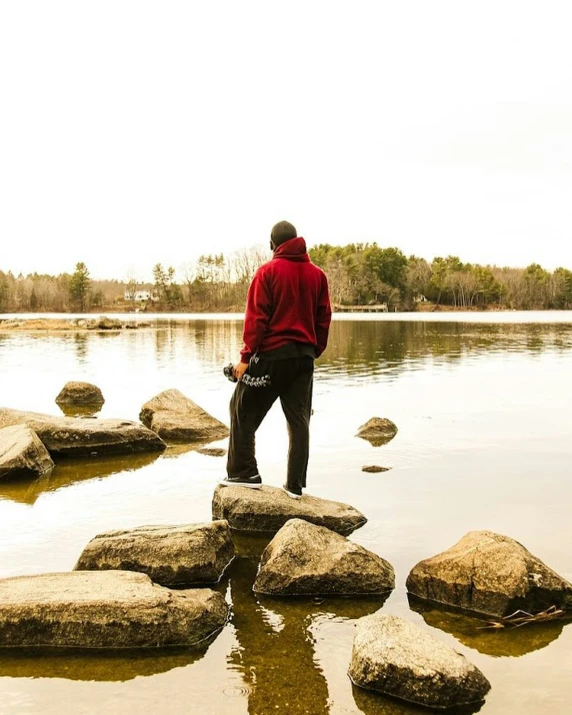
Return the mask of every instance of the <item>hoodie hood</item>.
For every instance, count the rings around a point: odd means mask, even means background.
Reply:
[[[305,239],[301,237],[295,237],[283,243],[274,250],[274,259],[280,258],[298,262],[310,262],[310,259],[307,253],[307,249]]]

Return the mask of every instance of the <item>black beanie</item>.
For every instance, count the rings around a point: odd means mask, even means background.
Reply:
[[[281,221],[274,226],[271,232],[271,239],[276,247],[289,240],[297,237],[297,233],[295,227],[287,221]]]

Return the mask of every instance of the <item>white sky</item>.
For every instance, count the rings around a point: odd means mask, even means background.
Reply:
[[[241,2],[113,0],[6,0],[0,3],[0,270],[52,272],[71,271],[78,260],[86,261],[93,277],[125,277],[130,270],[147,279],[155,262],[178,267],[202,253],[226,251],[266,242],[272,225],[281,218],[292,221],[309,244],[375,240],[427,258],[453,253],[468,261],[522,266],[536,260],[548,268],[572,264],[572,6],[567,2],[424,0]]]

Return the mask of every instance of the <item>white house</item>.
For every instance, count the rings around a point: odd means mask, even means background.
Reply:
[[[151,301],[156,303],[160,298],[155,294],[148,290],[138,290],[134,293],[130,291],[125,291],[124,296],[124,301],[143,302]]]

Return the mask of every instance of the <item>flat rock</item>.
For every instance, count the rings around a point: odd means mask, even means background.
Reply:
[[[342,534],[349,534],[367,522],[366,517],[353,506],[304,494],[301,499],[295,500],[288,496],[283,489],[263,485],[261,489],[252,489],[243,487],[218,485],[213,495],[212,512],[213,519],[226,519],[232,529],[255,532],[277,532],[289,519],[298,518]]]
[[[84,382],[67,382],[56,398],[57,405],[76,406],[97,406],[101,407],[105,401],[102,392],[97,386]]]
[[[192,524],[176,526],[144,526],[128,530],[112,531],[100,534],[89,542],[75,566],[75,570],[110,570],[134,571],[147,574],[154,582],[166,586],[200,586],[217,583],[235,555],[234,545],[227,521],[220,520],[204,524]]]
[[[226,455],[227,451],[222,448],[212,448],[204,447],[197,450],[196,451],[201,454],[208,456],[217,457],[222,457]]]
[[[210,442],[228,437],[230,431],[224,424],[212,416],[176,389],[171,389],[161,393],[143,405],[139,416],[141,421],[165,440],[181,442]]]
[[[300,519],[292,519],[281,528],[263,552],[253,590],[258,593],[272,595],[367,595],[387,593],[395,587],[395,576],[393,567],[385,560],[343,536],[328,529]]]
[[[464,706],[482,702],[490,689],[490,684],[482,672],[462,655],[421,628],[401,618],[390,615],[373,614],[357,621],[349,673],[352,682],[361,687],[377,691],[409,702],[436,709],[445,709]]]
[[[195,645],[211,637],[223,627],[228,617],[228,607],[222,595],[210,589],[194,589],[174,591],[155,584],[144,574],[120,571],[90,572],[77,571],[10,578],[0,580],[0,647],[136,648]]]
[[[48,452],[35,432],[26,425],[16,425],[0,429],[0,480],[27,477],[36,478],[52,469],[54,464]]]
[[[136,422],[114,419],[86,419],[48,415],[5,408],[0,408],[0,428],[19,424],[26,425],[35,431],[43,444],[52,455],[73,456],[90,456],[95,454],[99,456],[145,452],[162,451],[167,445],[152,431]]]
[[[410,593],[418,597],[479,614],[501,618],[521,609],[534,615],[552,606],[565,609],[572,609],[572,585],[553,571],[518,542],[508,537],[488,531],[474,531],[468,533],[456,544],[446,551],[419,563],[412,569],[407,580],[407,588]]]
[[[386,472],[390,470],[390,468],[380,466],[376,465],[367,465],[362,467],[362,471],[368,473],[379,473]]]
[[[373,417],[366,423],[360,427],[356,436],[369,441],[374,446],[381,446],[391,441],[396,436],[398,429],[396,425],[390,420],[385,418]]]

